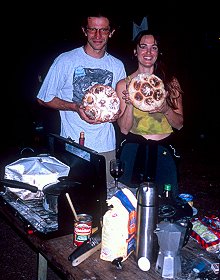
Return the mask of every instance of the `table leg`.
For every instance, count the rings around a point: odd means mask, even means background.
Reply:
[[[47,261],[44,257],[44,256],[39,253],[38,254],[38,280],[46,280],[47,278]]]

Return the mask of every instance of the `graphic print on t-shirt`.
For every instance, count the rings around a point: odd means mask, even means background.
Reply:
[[[91,87],[96,84],[101,84],[103,85],[112,86],[113,77],[113,73],[107,70],[103,69],[96,69],[79,67],[75,70],[73,77],[73,97],[72,99],[74,102],[81,103],[83,97],[86,91]]]

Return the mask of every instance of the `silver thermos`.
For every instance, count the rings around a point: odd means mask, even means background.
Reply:
[[[158,214],[158,194],[156,185],[152,182],[144,182],[140,184],[140,185],[137,191],[137,224],[136,241],[136,258],[138,265],[141,270],[145,271],[149,270],[151,266],[156,260],[159,248],[158,243],[157,236],[155,232],[157,226]]]

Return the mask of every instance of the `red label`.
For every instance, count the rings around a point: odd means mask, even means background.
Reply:
[[[79,246],[83,244],[83,242],[87,241],[91,235],[92,231],[92,221],[84,222],[79,221],[75,223],[74,228],[74,244],[75,246]]]

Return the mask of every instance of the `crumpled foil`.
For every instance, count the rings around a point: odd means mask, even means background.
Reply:
[[[32,157],[22,158],[13,162],[9,164],[5,167],[5,171],[4,178],[7,179],[14,180],[30,184],[38,188],[38,193],[33,193],[28,190],[8,187],[7,189],[17,194],[16,195],[23,200],[37,199],[42,198],[43,194],[42,190],[45,185],[58,182],[58,178],[64,176],[68,176],[70,169],[70,167],[54,157],[50,156],[38,156],[36,157]]]

